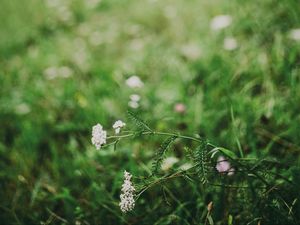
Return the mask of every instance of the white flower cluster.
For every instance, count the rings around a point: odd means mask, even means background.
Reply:
[[[121,200],[119,204],[121,211],[125,213],[132,210],[135,206],[134,194],[135,190],[135,189],[132,184],[131,179],[132,175],[130,175],[130,173],[126,171],[124,171],[124,182],[121,189],[122,193],[120,196],[120,200]]]
[[[127,87],[128,85],[131,88],[141,88],[145,85],[144,84],[140,78],[141,77],[139,77],[135,75],[134,75],[130,77],[126,80]]]
[[[221,30],[229,26],[232,22],[232,17],[229,15],[219,15],[215,17],[211,20],[211,24],[210,25],[212,30]]]
[[[119,120],[117,120],[113,125],[114,130],[115,128],[115,133],[118,134],[120,133],[121,128],[122,128],[126,125],[123,121]]]
[[[99,123],[94,126],[93,125],[92,132],[92,138],[91,140],[93,145],[95,145],[97,150],[98,150],[102,147],[100,146],[106,143],[106,139],[107,135],[105,130],[103,130],[103,128]]]
[[[289,34],[289,38],[290,38],[296,41],[300,41],[300,28],[296,29],[292,29]]]
[[[130,102],[129,100],[128,104],[130,107],[135,109],[139,107],[140,96],[137,94],[134,94],[130,95]]]
[[[228,37],[224,39],[224,49],[230,51],[235,50],[238,46],[238,44],[235,38],[231,37]]]

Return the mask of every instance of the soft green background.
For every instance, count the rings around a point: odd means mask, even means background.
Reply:
[[[150,189],[138,200],[135,211],[123,216],[118,206],[120,187],[122,183],[124,168],[136,176],[147,174],[155,151],[161,142],[159,138],[137,139],[121,142],[116,152],[111,148],[96,150],[91,144],[91,127],[99,122],[112,134],[112,123],[119,118],[127,123],[126,114],[130,94],[138,93],[141,97],[140,106],[136,111],[154,128],[161,131],[170,131],[193,135],[200,134],[216,144],[238,151],[238,141],[245,155],[251,157],[274,157],[291,164],[298,161],[300,145],[300,68],[300,42],[290,39],[290,30],[300,28],[300,2],[295,0],[253,0],[249,1],[193,0],[46,0],[0,0],[0,7],[0,222],[4,224],[59,224],[63,223],[96,224],[202,224],[208,202],[213,201],[216,206],[213,219],[226,225],[230,214],[235,224],[257,223],[256,218],[272,219],[276,217],[287,218],[286,209],[281,209],[270,215],[255,209],[255,202],[248,201],[244,192],[231,194],[226,200],[222,189],[202,186],[199,180],[192,182],[182,179],[171,181],[164,189],[159,186]],[[212,31],[210,27],[211,18],[225,13],[232,17],[232,24],[224,30]],[[136,74],[144,81],[144,88],[132,89],[125,84],[126,78]],[[179,158],[178,166],[188,162],[182,147],[190,143],[177,143],[172,154]],[[238,43],[238,48],[232,51],[224,50],[223,43],[225,37],[234,37]],[[186,113],[182,116],[174,111],[174,105],[180,102],[186,104]],[[47,74],[50,68],[57,76],[50,80]],[[231,117],[231,108],[234,115],[234,123]],[[61,67],[70,72],[61,72]]]

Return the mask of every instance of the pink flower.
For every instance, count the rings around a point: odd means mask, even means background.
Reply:
[[[186,106],[182,103],[177,103],[174,107],[174,111],[178,113],[182,114],[186,112]]]
[[[224,156],[219,156],[217,161],[216,168],[219,173],[226,173],[230,176],[234,174],[234,168],[231,168],[230,162],[223,157]]]

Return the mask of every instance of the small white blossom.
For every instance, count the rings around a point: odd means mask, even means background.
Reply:
[[[141,96],[137,94],[133,94],[131,95],[130,96],[130,100],[135,102],[139,102],[141,97],[139,97]]]
[[[167,157],[162,163],[161,167],[163,171],[167,171],[168,170],[175,164],[179,161],[179,159],[175,157]]]
[[[140,88],[144,86],[144,84],[138,76],[135,75],[130,77],[126,80],[127,87],[128,86],[131,88]]]
[[[210,26],[212,30],[220,30],[225,28],[229,26],[232,22],[232,17],[229,15],[219,15],[215,17],[211,20],[211,22]]]
[[[139,103],[135,101],[129,101],[128,104],[128,106],[134,109],[135,109],[139,107]]]
[[[99,123],[94,126],[93,125],[92,132],[92,138],[91,140],[93,145],[95,145],[97,150],[98,150],[102,147],[100,146],[106,143],[106,139],[107,135],[105,130],[103,130],[103,128]]]
[[[227,37],[229,38],[225,38],[224,41],[224,49],[230,51],[235,50],[238,46],[236,39],[231,37]]]
[[[289,34],[289,38],[290,38],[296,41],[300,41],[300,28],[296,29],[292,29]]]
[[[120,200],[121,200],[119,204],[121,211],[125,213],[132,210],[135,206],[135,202],[134,197],[135,189],[132,184],[131,180],[132,176],[129,172],[125,171],[124,172],[124,182],[121,189],[122,193],[120,195]]]
[[[188,59],[193,60],[197,60],[201,55],[201,50],[198,44],[194,43],[189,43],[187,44],[182,46],[180,50],[182,55]]]
[[[123,121],[119,120],[117,120],[113,125],[113,129],[115,129],[115,133],[118,134],[120,133],[120,129],[124,127],[126,125]]]

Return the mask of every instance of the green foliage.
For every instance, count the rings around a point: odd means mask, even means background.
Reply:
[[[155,175],[157,174],[165,157],[166,153],[171,146],[173,142],[177,139],[177,136],[172,136],[170,137],[169,137],[165,140],[163,142],[158,150],[156,151],[153,163],[152,164],[152,174]]]
[[[195,0],[100,0],[29,0],[25,1],[3,0],[0,4],[0,77],[0,222],[7,224],[205,224],[207,203],[214,202],[210,216],[214,224],[300,224],[300,177],[299,164],[300,146],[299,117],[300,87],[300,43],[291,38],[291,31],[300,27],[300,5],[298,0],[253,0],[249,1]],[[127,125],[120,135],[128,135],[130,121],[126,120],[126,110],[135,111],[129,116],[135,125],[137,138],[116,142],[98,151],[91,144],[91,127],[100,122],[110,136],[114,135],[111,127],[114,121],[121,118]],[[165,148],[156,149],[161,145],[161,138],[154,138],[153,131],[191,135],[198,134],[217,146],[222,146],[214,157],[207,153],[205,142],[200,143],[179,138],[172,142],[172,154],[178,161],[167,169],[161,170],[161,159],[170,155]],[[127,215],[122,214],[118,205],[124,169],[131,172],[135,184],[147,189],[139,197],[134,211]],[[232,17],[232,24],[223,30],[215,31],[210,29],[211,18],[224,13]],[[235,170],[234,175],[220,174],[215,169],[218,155],[223,155]],[[132,75],[138,75],[144,83],[143,88],[129,88],[125,81]],[[235,37],[238,47],[231,51],[224,49],[224,40],[229,37]],[[141,98],[136,109],[132,109],[128,104],[131,94],[138,94]],[[150,177],[154,153],[158,160],[157,166],[159,175]],[[186,109],[177,110],[177,103],[182,103]],[[190,159],[186,157],[185,149],[190,149]],[[139,138],[143,131],[152,135]],[[207,183],[202,185],[199,179]],[[209,152],[215,147],[209,147]]]
[[[207,142],[205,139],[201,139],[201,141],[200,145],[197,146],[193,153],[193,160],[196,166],[197,166],[196,168],[197,174],[201,180],[201,181],[204,185],[207,181],[208,183],[208,169],[209,171],[208,165],[209,161],[208,160],[208,147]]]
[[[134,113],[130,111],[127,111],[128,117],[134,124],[136,126],[138,133],[141,133],[145,131],[152,132],[152,131],[148,125]]]

